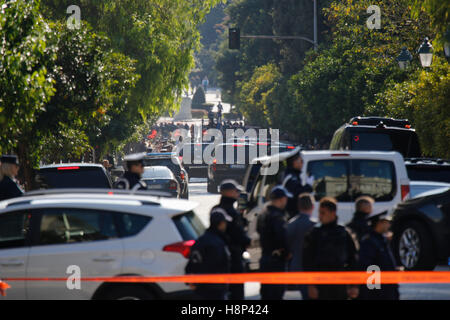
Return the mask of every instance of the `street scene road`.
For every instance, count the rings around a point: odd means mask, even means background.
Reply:
[[[0,300],[137,300],[178,301],[387,300],[450,300],[450,19],[450,1],[435,0],[276,0],[82,0],[0,0]]]

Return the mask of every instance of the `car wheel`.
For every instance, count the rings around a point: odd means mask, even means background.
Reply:
[[[436,266],[437,262],[434,251],[433,241],[430,233],[423,225],[416,221],[412,221],[406,223],[398,229],[399,231],[394,238],[394,246],[397,259],[407,270],[433,270]]]
[[[111,288],[106,294],[105,298],[108,300],[155,300],[155,296],[152,292],[141,286],[125,285],[127,286],[120,286]]]

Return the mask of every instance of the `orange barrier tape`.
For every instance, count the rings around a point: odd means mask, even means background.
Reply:
[[[12,288],[5,282],[0,281],[0,293],[2,296],[6,296],[6,290],[10,288]]]
[[[376,277],[375,273],[359,272],[295,272],[273,273],[254,273],[232,274],[217,274],[195,275],[169,276],[158,276],[148,277],[134,276],[112,277],[81,278],[81,281],[93,282],[142,283],[174,282],[179,283],[225,283],[234,284],[250,282],[258,282],[264,284],[361,284],[374,283]],[[381,284],[412,283],[450,283],[450,271],[415,271],[413,272],[385,271],[379,273]],[[5,278],[4,281],[67,281],[67,278]]]

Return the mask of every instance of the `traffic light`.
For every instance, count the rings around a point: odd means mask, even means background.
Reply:
[[[238,28],[229,28],[229,49],[235,49],[239,50],[240,48],[240,29]]]

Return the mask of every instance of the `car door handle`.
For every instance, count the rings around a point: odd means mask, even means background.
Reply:
[[[117,259],[115,259],[111,257],[105,256],[106,257],[101,257],[93,258],[93,261],[96,262],[112,262],[116,260]]]
[[[23,261],[9,261],[11,262],[6,262],[0,263],[1,266],[6,267],[17,267],[25,265]]]

